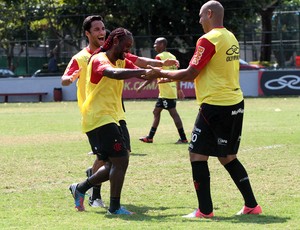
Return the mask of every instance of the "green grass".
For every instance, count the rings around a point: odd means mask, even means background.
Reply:
[[[192,180],[187,145],[173,145],[178,138],[175,126],[168,113],[164,111],[153,145],[138,142],[139,137],[148,134],[153,118],[152,111],[156,101],[126,101],[127,121],[131,136],[132,152],[122,195],[122,204],[130,210],[135,211],[138,215],[113,217],[105,215],[106,209],[86,207],[87,211],[83,213],[76,213],[68,187],[71,183],[85,180],[85,169],[92,164],[94,157],[86,154],[90,149],[86,136],[80,130],[80,116],[75,102],[47,103],[19,103],[0,104],[0,190],[1,194],[0,205],[0,229],[176,229],[300,229],[300,182],[299,178],[300,160],[300,97],[288,98],[246,98],[245,103],[245,115],[242,141],[239,154],[239,159],[247,169],[257,200],[263,208],[263,216],[233,216],[243,205],[242,198],[226,171],[215,158],[210,158],[209,163],[211,174],[211,188],[214,207],[215,218],[211,220],[191,220],[180,217],[196,209],[197,202]],[[182,118],[186,132],[189,138],[198,109],[194,100],[178,101],[177,108]],[[102,195],[105,202],[109,204],[109,183],[103,183]]]

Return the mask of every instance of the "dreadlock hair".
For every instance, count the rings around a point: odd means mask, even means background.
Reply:
[[[88,61],[88,65],[90,62],[90,61],[94,55],[99,54],[97,53],[103,52],[102,49],[102,45],[99,49],[98,47],[89,58]]]
[[[88,63],[89,63],[92,57],[97,54],[101,52],[105,52],[109,50],[112,47],[113,43],[113,38],[116,37],[120,40],[125,37],[128,36],[132,36],[132,33],[126,29],[122,28],[118,28],[110,32],[110,33],[105,42],[104,45],[94,51],[90,58],[89,57]]]
[[[115,37],[116,37],[120,40],[127,36],[132,36],[132,33],[126,29],[120,27],[114,30],[110,33],[103,46],[102,48],[101,46],[101,51],[104,52],[108,50],[112,47],[113,43],[114,36]]]
[[[110,30],[106,29],[106,33],[105,40],[107,39],[111,32]]]

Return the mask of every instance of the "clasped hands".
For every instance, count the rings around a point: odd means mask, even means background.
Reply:
[[[148,65],[146,70],[146,74],[142,76],[145,80],[153,80],[159,78],[158,83],[163,83],[170,82],[171,80],[167,78],[164,77],[161,71],[162,71],[162,69],[158,67],[155,67]]]

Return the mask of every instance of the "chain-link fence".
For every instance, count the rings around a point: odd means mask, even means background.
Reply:
[[[54,47],[57,46],[56,55],[57,62],[59,67],[58,72],[62,72],[73,55],[80,51],[70,44],[80,44],[81,48],[85,47],[87,44],[86,38],[82,38],[81,40],[70,42],[67,37],[63,40],[52,40],[38,41],[30,40],[30,42],[22,41],[11,42],[14,48],[13,67],[16,74],[23,75],[32,75],[36,70],[41,69],[47,70],[51,52]],[[300,36],[299,31],[289,31],[278,35],[277,31],[272,34],[272,43],[270,44],[272,53],[270,62],[266,63],[260,63],[270,68],[290,68],[299,67],[300,63],[297,63],[297,58],[300,53]],[[160,35],[167,38],[168,42],[168,50],[175,55],[180,62],[182,68],[187,67],[194,51],[196,42],[201,35],[202,34],[197,34],[193,35],[182,35],[172,36]],[[260,41],[261,34],[245,33],[243,34],[238,34],[240,45],[240,58],[248,62],[259,62],[260,58],[260,53],[263,46]],[[136,36],[134,45],[132,52],[140,56],[151,57],[155,57],[155,52],[153,46],[154,41],[158,36]],[[0,50],[0,68],[7,67],[8,58],[4,50]],[[34,46],[26,47],[26,44],[35,44]],[[290,40],[283,38],[290,37],[295,38]],[[288,36],[284,34],[288,32]]]

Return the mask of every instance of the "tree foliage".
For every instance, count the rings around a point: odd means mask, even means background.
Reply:
[[[127,28],[136,36],[145,36],[145,39],[140,39],[136,41],[136,47],[151,47],[156,36],[167,36],[170,46],[183,48],[194,46],[197,38],[204,32],[199,24],[199,10],[201,5],[207,1],[187,0],[176,1],[174,0],[104,0],[97,1],[85,0],[0,0],[1,11],[0,26],[0,46],[5,52],[8,58],[8,66],[16,66],[17,61],[14,57],[13,50],[18,46],[20,55],[27,46],[31,46],[38,45],[39,41],[48,40],[50,48],[60,44],[56,41],[62,41],[80,50],[81,46],[81,41],[83,37],[82,28],[82,23],[85,17],[92,14],[100,14],[104,19],[107,28],[111,30],[121,26]],[[225,10],[224,26],[235,33],[239,39],[248,39],[241,34],[247,35],[247,31],[251,31],[262,32],[261,40],[263,44],[260,57],[262,61],[269,61],[271,54],[272,32],[275,28],[274,26],[274,12],[282,10],[299,10],[300,4],[300,0],[221,0]],[[280,29],[285,29],[288,27],[282,24]],[[189,58],[191,55],[181,55]],[[286,22],[281,20],[280,23]]]

